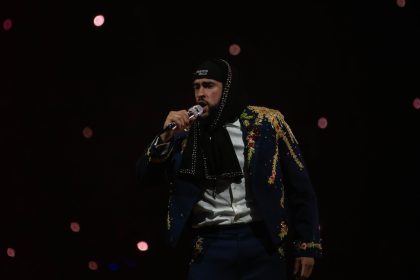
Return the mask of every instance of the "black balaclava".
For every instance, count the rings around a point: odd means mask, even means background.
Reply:
[[[210,111],[208,117],[203,119],[198,119],[192,126],[188,138],[187,145],[184,151],[180,170],[180,174],[192,177],[201,183],[209,182],[220,179],[228,179],[236,181],[243,177],[243,173],[240,166],[228,132],[224,126],[227,123],[231,123],[237,120],[245,107],[245,99],[242,92],[238,91],[238,76],[236,72],[227,61],[220,59],[212,59],[204,62],[197,68],[193,74],[193,80],[204,78],[213,79],[222,83],[223,87],[221,99],[215,110]]]

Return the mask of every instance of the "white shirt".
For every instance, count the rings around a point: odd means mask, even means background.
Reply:
[[[261,220],[260,216],[256,213],[250,189],[245,183],[245,179],[243,177],[240,182],[234,183],[223,181],[217,181],[216,191],[210,189],[206,189],[201,200],[193,207],[193,226],[194,228],[210,225],[226,225],[240,223],[247,223],[252,221]],[[233,123],[229,123],[225,125],[228,132],[241,168],[243,171],[244,165],[244,145],[243,136],[239,119]]]

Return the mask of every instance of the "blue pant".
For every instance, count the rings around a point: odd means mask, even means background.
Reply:
[[[261,279],[268,280],[272,279],[281,280],[287,279],[286,275],[286,262],[284,258],[272,244],[267,232],[263,223],[254,223],[250,224],[245,224],[229,226],[217,226],[205,227],[196,231],[193,240],[192,256],[190,266],[188,279],[193,280],[228,280],[242,280]]]

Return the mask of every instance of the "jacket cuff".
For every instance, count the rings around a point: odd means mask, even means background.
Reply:
[[[151,162],[162,162],[166,160],[168,158],[172,151],[173,145],[173,141],[166,143],[160,143],[160,138],[158,135],[152,142],[147,150],[146,154]]]
[[[296,241],[294,242],[293,243],[294,251],[294,255],[297,257],[307,257],[320,258],[322,255],[322,246],[320,241],[318,242],[311,241],[311,242]]]

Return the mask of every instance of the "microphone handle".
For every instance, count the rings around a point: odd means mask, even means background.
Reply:
[[[160,135],[172,129],[173,130],[174,130],[178,127],[177,126],[175,122],[171,122],[171,123],[166,126],[166,127],[162,129],[160,133],[157,135]],[[192,119],[194,116],[194,114],[189,112],[188,111],[189,117],[189,119]]]

